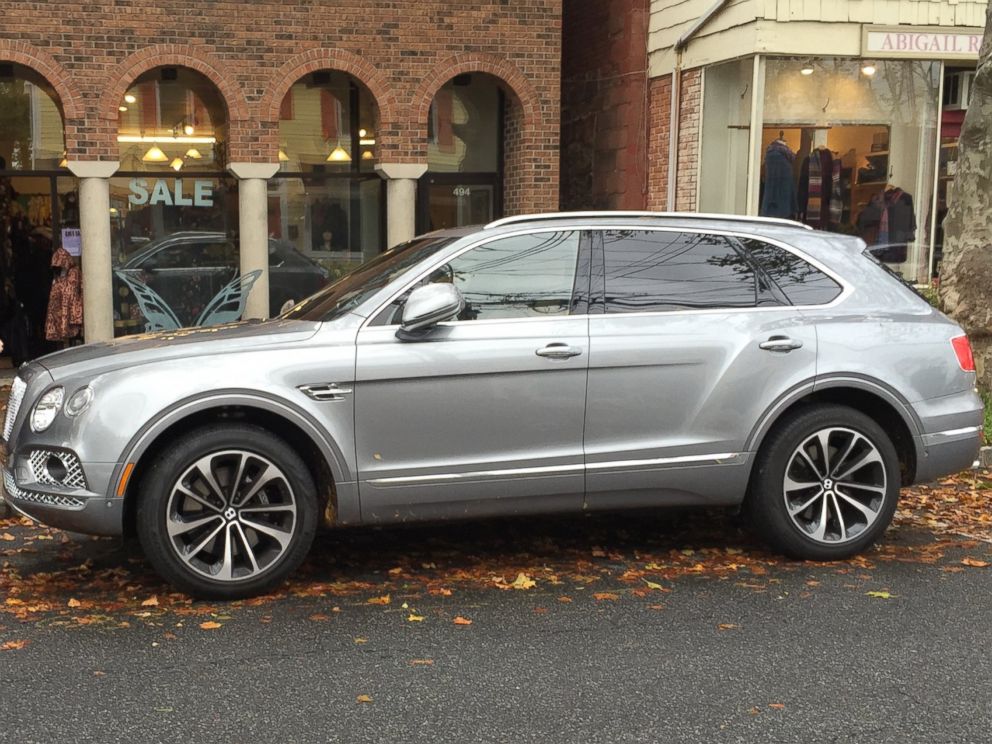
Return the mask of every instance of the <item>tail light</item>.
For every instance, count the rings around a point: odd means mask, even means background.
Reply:
[[[960,335],[951,339],[951,344],[953,348],[959,364],[962,370],[968,372],[975,372],[975,364],[972,349],[969,341],[966,335]]]

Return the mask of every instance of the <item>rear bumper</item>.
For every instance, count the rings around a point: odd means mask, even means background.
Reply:
[[[981,426],[973,426],[925,435],[918,437],[917,450],[923,454],[918,458],[915,482],[920,483],[930,482],[938,478],[956,473],[971,467],[978,459],[981,442]]]

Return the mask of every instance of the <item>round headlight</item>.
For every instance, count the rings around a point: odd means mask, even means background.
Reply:
[[[38,401],[33,410],[31,418],[31,427],[34,432],[41,432],[47,429],[51,425],[62,406],[64,397],[64,389],[60,386],[47,391]]]
[[[69,417],[73,417],[80,414],[87,409],[93,399],[93,392],[91,388],[87,386],[78,390],[70,397],[65,406],[65,415]]]

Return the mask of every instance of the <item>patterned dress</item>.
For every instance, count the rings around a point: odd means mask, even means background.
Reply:
[[[46,322],[46,338],[51,341],[66,341],[80,336],[83,320],[83,310],[80,269],[70,254],[61,247],[54,252],[51,265],[58,273],[52,284],[49,300]]]

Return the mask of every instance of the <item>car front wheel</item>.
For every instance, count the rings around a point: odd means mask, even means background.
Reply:
[[[778,551],[795,558],[813,560],[837,560],[859,553],[871,545],[887,528],[895,512],[900,486],[900,471],[897,453],[889,437],[873,419],[848,407],[836,405],[818,405],[800,410],[780,423],[769,436],[759,453],[745,507],[757,531]]]
[[[258,426],[208,426],[183,437],[164,451],[141,481],[136,519],[137,531],[144,553],[162,577],[191,596],[220,599],[236,599],[260,594],[278,585],[302,562],[313,540],[319,518],[313,480],[304,462],[286,443]]]

